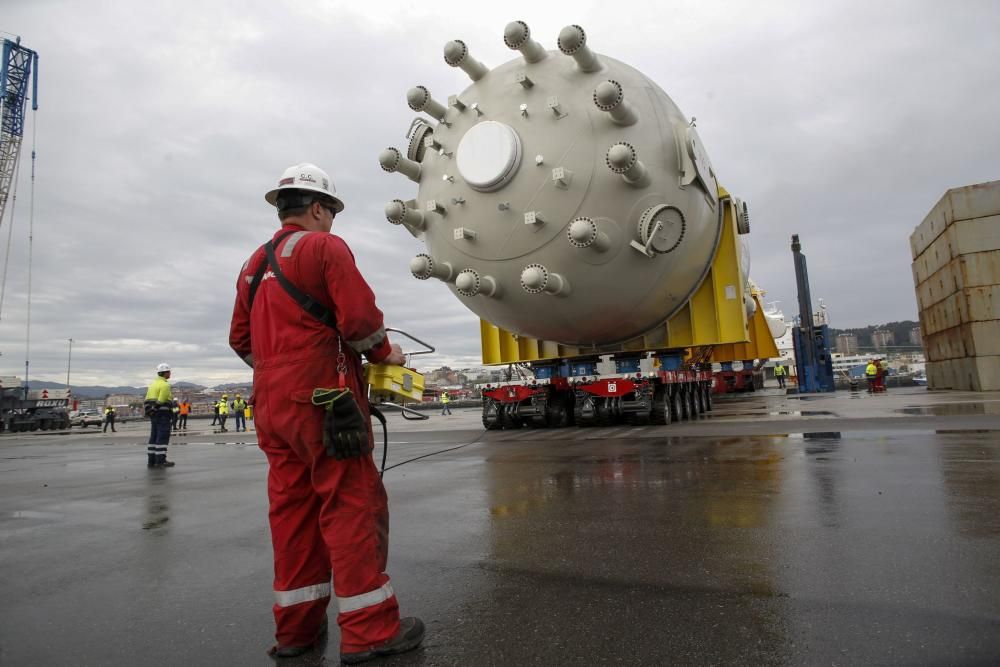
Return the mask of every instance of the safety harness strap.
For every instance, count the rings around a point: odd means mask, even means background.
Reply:
[[[336,330],[336,323],[332,312],[323,305],[301,290],[288,280],[281,270],[276,257],[273,243],[269,241],[264,247],[267,258],[267,262],[281,285],[292,299],[298,303],[305,311],[326,326]]]
[[[269,260],[265,259],[255,272],[250,282],[248,295],[249,303],[248,310],[252,308],[256,292],[269,265]],[[274,239],[274,243],[278,244],[285,238],[291,234],[295,233],[295,230],[287,230]]]

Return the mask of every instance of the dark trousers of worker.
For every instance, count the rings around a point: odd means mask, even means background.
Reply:
[[[776,378],[778,382],[779,388],[784,388],[785,386],[785,376],[783,375],[777,375]]]
[[[217,424],[219,419],[219,414],[216,410],[213,415],[213,420],[210,425],[213,426]]]
[[[339,609],[337,620],[341,630],[341,653],[360,652],[391,639],[399,630],[399,607],[385,570],[388,553],[388,513],[386,493],[371,455],[341,461],[327,455],[322,442],[323,409],[309,403],[310,390],[290,390],[313,375],[296,364],[274,369],[273,373],[262,365],[254,367],[258,401],[254,406],[259,445],[268,458],[269,517],[274,553],[274,575],[276,638],[282,646],[303,646],[314,642],[331,597],[330,574]],[[322,378],[316,377],[314,386],[334,386]]]
[[[226,423],[228,416],[228,414],[219,413],[219,424],[222,431],[227,431],[226,427]]]
[[[445,414],[450,415],[452,414],[448,403],[443,403],[442,406],[442,416],[447,415]]]
[[[236,432],[241,430],[246,431],[246,424],[245,415],[242,411],[238,411],[234,413],[235,424]]]
[[[187,414],[180,414],[178,422],[178,430],[186,430],[187,426],[188,416]]]
[[[167,448],[171,432],[172,414],[167,410],[157,410],[150,419],[151,427],[151,432],[147,449],[148,461],[149,465],[166,462]]]
[[[115,425],[114,416],[107,416],[105,420],[103,428],[103,432],[107,431],[109,425],[110,425],[112,432],[116,432]]]

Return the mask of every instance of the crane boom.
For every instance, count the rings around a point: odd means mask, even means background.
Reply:
[[[16,42],[4,38],[3,43],[2,62],[0,66],[0,135],[0,224],[2,224],[17,167],[23,137],[25,114],[28,96],[28,84],[30,78],[32,85],[31,101],[33,109],[37,109],[37,72],[38,54],[20,45],[20,39]]]

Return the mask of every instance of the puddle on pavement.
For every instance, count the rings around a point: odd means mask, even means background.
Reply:
[[[988,414],[985,407],[982,403],[949,403],[945,404],[935,404],[924,406],[908,406],[896,411],[903,414],[911,415],[928,416],[983,415]]]
[[[744,417],[792,416],[801,416],[805,417],[816,416],[838,416],[830,411],[814,410],[783,410],[771,411],[761,410],[759,411],[729,411],[714,413],[704,413],[704,417],[715,418]]]

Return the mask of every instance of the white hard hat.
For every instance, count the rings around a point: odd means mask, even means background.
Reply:
[[[283,190],[292,190],[311,191],[324,195],[332,200],[333,205],[338,213],[344,210],[344,204],[336,195],[335,186],[327,173],[312,163],[302,163],[288,168],[283,173],[276,188],[267,192],[264,199],[273,206],[277,206],[278,195]]]
[[[171,369],[170,365],[165,363],[162,363],[157,366],[157,371],[158,373],[171,371]]]

